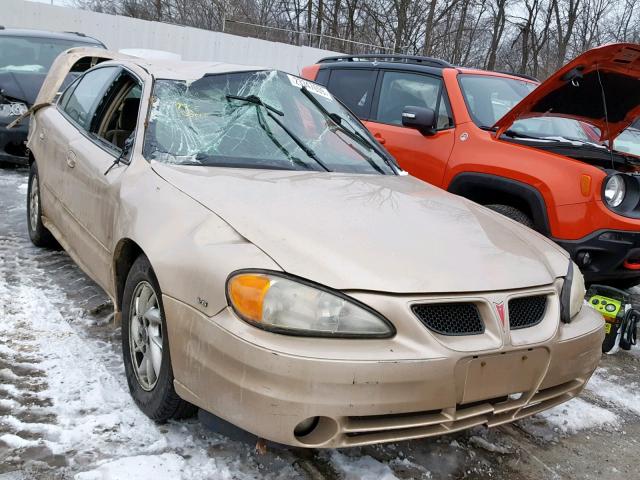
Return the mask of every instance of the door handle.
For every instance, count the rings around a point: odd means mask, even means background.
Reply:
[[[69,151],[67,154],[66,159],[67,166],[70,168],[74,168],[76,164],[76,155],[73,151]]]
[[[380,133],[376,133],[375,132],[374,137],[380,144],[384,145],[386,142],[386,140],[384,138]]]

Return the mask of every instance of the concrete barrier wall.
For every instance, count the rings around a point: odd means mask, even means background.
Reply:
[[[144,48],[164,50],[180,54],[184,60],[219,61],[248,65],[257,65],[280,69],[292,73],[298,74],[302,67],[316,62],[320,58],[337,54],[330,51],[307,47],[303,47],[187,27],[130,18],[20,0],[0,0],[0,25],[12,28],[27,28],[60,31],[79,31],[101,40],[109,49],[118,50],[124,48]]]

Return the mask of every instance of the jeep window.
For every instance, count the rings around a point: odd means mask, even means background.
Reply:
[[[403,72],[388,71],[384,73],[377,109],[376,121],[387,124],[402,125],[402,111],[408,106],[426,107],[438,112],[437,129],[442,130],[453,126],[453,120],[451,115],[447,97],[443,87],[443,83],[440,78],[419,74]]]
[[[48,71],[56,57],[63,51],[73,47],[82,46],[102,47],[97,44],[70,40],[33,37],[0,36],[0,73],[4,72],[21,73],[39,73],[44,74]]]
[[[458,76],[461,89],[468,109],[474,123],[482,128],[491,128],[502,117],[532,91],[536,88],[537,84],[527,81],[503,77],[483,75],[462,74]]]
[[[248,72],[208,75],[192,82],[159,79],[155,83],[144,148],[144,154],[147,159],[168,163],[227,167],[351,172],[362,173],[394,174],[390,159],[377,146],[364,126],[323,87],[314,83],[277,71],[253,71]]]
[[[337,97],[360,118],[367,119],[369,116],[376,78],[376,71],[365,69],[334,69],[331,73],[328,86],[330,91]]]
[[[81,128],[88,131],[90,128],[96,109],[103,98],[108,88],[110,87],[115,76],[120,70],[118,67],[102,67],[88,72],[74,85],[72,85],[73,91],[65,95],[64,102],[64,106],[60,105],[67,117]]]

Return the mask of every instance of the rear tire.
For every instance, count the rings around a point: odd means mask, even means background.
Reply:
[[[42,204],[40,190],[38,170],[36,162],[32,162],[30,169],[27,197],[27,219],[28,231],[31,242],[38,247],[56,247],[57,243],[50,231],[42,224]]]
[[[126,376],[131,395],[138,406],[148,417],[158,422],[189,417],[196,413],[196,407],[179,397],[173,386],[174,379],[169,348],[169,344],[161,291],[150,263],[145,256],[141,254],[136,260],[129,271],[124,290],[122,306],[122,349]]]
[[[514,207],[508,205],[496,204],[489,204],[491,205],[486,205],[486,207],[509,218],[530,228],[534,228],[533,220],[526,214],[520,210]]]

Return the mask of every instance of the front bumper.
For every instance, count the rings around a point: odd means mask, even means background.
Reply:
[[[470,351],[468,337],[456,337],[451,345],[446,345],[410,315],[401,319],[391,316],[399,332],[395,338],[383,340],[314,339],[273,334],[252,327],[239,320],[229,308],[211,318],[179,301],[165,296],[163,300],[167,322],[176,390],[181,397],[257,436],[283,444],[317,448],[353,446],[418,438],[448,433],[483,424],[493,426],[523,418],[573,398],[580,392],[599,362],[604,334],[602,317],[590,308],[584,308],[571,324],[558,324],[556,315],[549,339],[525,345],[515,339],[481,351]],[[387,316],[406,301],[393,298],[387,302],[369,303]],[[312,417],[320,417],[317,426],[307,435],[295,435],[294,430],[299,423]],[[521,339],[541,334],[526,330],[545,329],[544,322],[538,326],[518,331]],[[495,330],[487,328],[488,342],[495,341]],[[363,293],[361,300],[384,296]],[[551,306],[554,317],[559,310]]]
[[[4,163],[16,165],[28,165],[28,151],[25,144],[27,140],[29,125],[28,119],[23,120],[20,124],[11,129],[5,128],[16,117],[0,117],[0,164]]]
[[[600,230],[578,240],[569,240],[553,239],[562,247],[569,252],[573,260],[579,265],[587,283],[602,282],[615,282],[637,280],[640,284],[640,232],[612,230]],[[589,261],[585,265],[585,256],[588,252]]]

